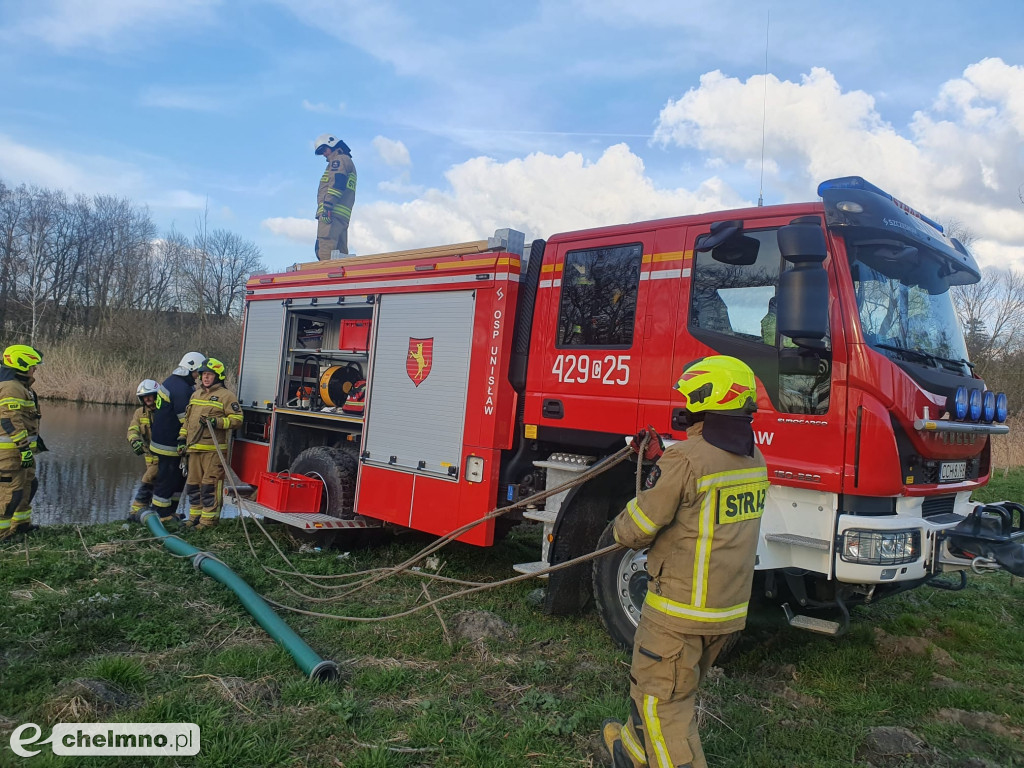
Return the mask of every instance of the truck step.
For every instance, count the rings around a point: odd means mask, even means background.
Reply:
[[[534,574],[541,570],[549,567],[548,563],[541,561],[537,561],[535,562],[515,564],[512,566],[514,571],[523,574]],[[548,574],[540,574],[537,578],[547,579]]]
[[[523,518],[527,520],[536,521],[546,523],[554,523],[557,517],[557,512],[538,509],[532,510],[528,509],[523,512]]]
[[[830,542],[826,540],[793,534],[771,533],[764,536],[765,540],[769,542],[803,547],[825,551],[829,551],[831,548]]]
[[[787,602],[782,606],[789,624],[792,627],[830,636],[838,636],[843,628],[839,622],[816,618],[811,616],[794,614]]]

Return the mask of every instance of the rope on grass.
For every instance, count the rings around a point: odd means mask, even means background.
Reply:
[[[601,549],[537,571],[493,582],[470,582],[412,570],[414,566],[473,528],[484,523],[587,482],[626,460],[633,451],[628,446],[557,487],[536,493],[513,504],[493,509],[479,519],[466,524],[437,539],[398,565],[367,570],[355,573],[318,576],[300,572],[261,523],[246,509],[229,467],[218,444],[214,442],[217,455],[239,506],[243,530],[251,554],[258,563],[259,558],[248,529],[247,517],[257,526],[291,570],[272,568],[260,563],[261,568],[297,597],[310,602],[336,602],[392,576],[409,575],[466,587],[398,613],[374,617],[343,616],[297,608],[263,596],[267,602],[283,610],[314,617],[356,622],[377,622],[402,618],[449,600],[535,578],[599,558],[623,548],[617,543]],[[297,577],[320,590],[331,589],[346,590],[327,599],[303,594],[286,580],[285,576]],[[644,451],[651,437],[645,434],[637,453],[636,492],[640,492]],[[313,579],[357,579],[338,586],[324,585]]]

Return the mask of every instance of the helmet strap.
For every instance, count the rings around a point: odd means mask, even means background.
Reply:
[[[710,411],[705,413],[704,425],[702,435],[707,442],[720,449],[737,455],[754,456],[754,435],[752,427],[752,417],[744,412],[732,412]]]

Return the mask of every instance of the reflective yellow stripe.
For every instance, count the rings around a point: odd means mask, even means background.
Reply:
[[[649,590],[645,599],[645,605],[666,615],[679,618],[684,618],[702,622],[715,623],[745,617],[748,610],[748,603],[746,602],[725,608],[710,608],[681,603],[653,593]]]
[[[4,531],[9,530],[12,525],[12,518],[6,518],[0,517],[0,532]]]
[[[667,745],[665,741],[659,717],[657,711],[658,701],[656,697],[645,695],[643,700],[644,710],[644,718],[647,735],[655,752],[658,768],[674,768],[670,758]]]
[[[642,510],[639,506],[636,498],[632,498],[627,504],[626,510],[637,527],[645,534],[651,534],[660,529]]]
[[[213,451],[217,448],[212,444],[195,444],[189,447],[189,451]],[[225,442],[219,445],[222,450],[226,450],[228,446]]]
[[[149,418],[143,417],[141,418],[140,419],[140,424],[143,425],[148,425],[151,423]]]
[[[150,451],[155,454],[166,456],[177,456],[178,454],[176,446],[167,446],[154,442],[150,442]]]
[[[190,401],[190,405],[200,405],[220,408],[223,412],[223,403],[219,401],[213,401],[203,400],[194,398]]]
[[[7,397],[5,398],[0,398],[0,408],[7,407],[16,410],[20,409],[22,407],[30,408],[35,406],[35,402],[32,400],[28,400],[12,397]]]
[[[18,511],[17,510],[14,514],[12,519],[14,523],[18,523],[27,521],[30,519],[32,512],[32,508]]]
[[[621,731],[621,740],[623,745],[634,761],[642,765],[647,765],[647,761],[645,753],[641,745],[634,739],[632,726],[628,723]]]
[[[10,437],[0,434],[0,449],[18,449],[16,444],[25,442],[26,440],[30,443],[30,447],[34,447],[37,439],[37,435],[30,435],[23,430],[17,433],[15,437]]]
[[[145,461],[147,465],[154,465],[158,464],[158,457],[150,455],[145,455]]]
[[[691,601],[693,606],[699,608],[704,606],[706,602],[715,523],[716,493],[718,488],[753,481],[767,481],[767,472],[763,466],[709,474],[700,478],[697,485],[698,491],[705,493],[698,522],[697,547],[694,559]]]

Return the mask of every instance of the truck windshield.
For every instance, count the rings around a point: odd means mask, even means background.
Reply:
[[[943,257],[918,244],[892,239],[860,239],[848,236],[847,247],[862,329],[867,342],[889,355],[914,362],[961,370],[967,365],[967,352],[960,324],[955,313],[949,290],[949,278],[955,268]]]

